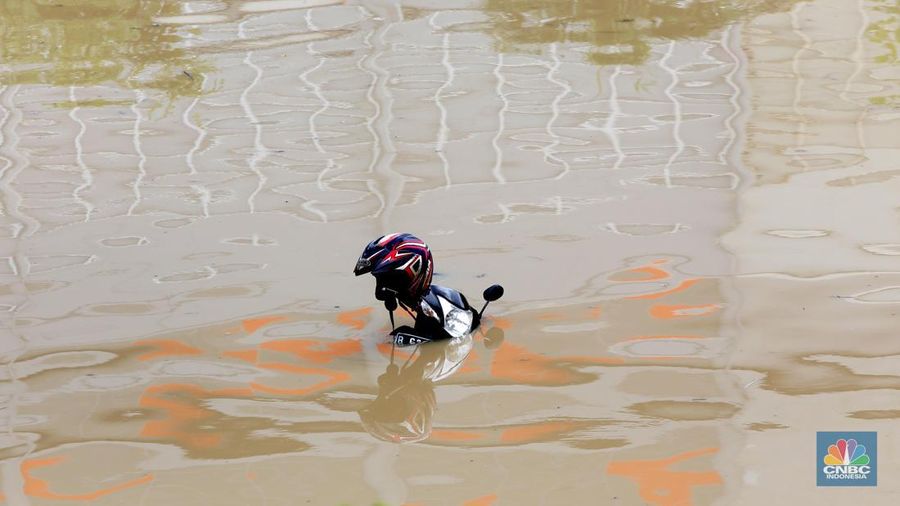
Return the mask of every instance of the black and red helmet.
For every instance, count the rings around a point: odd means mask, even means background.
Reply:
[[[393,291],[402,301],[415,302],[426,293],[431,284],[433,272],[433,259],[429,248],[422,240],[408,233],[393,233],[378,238],[367,245],[357,262],[354,272],[357,276],[370,272],[376,277],[379,287]]]

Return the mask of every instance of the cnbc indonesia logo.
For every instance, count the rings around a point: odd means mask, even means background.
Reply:
[[[871,432],[838,433],[828,432],[819,432],[817,436],[817,455],[822,455],[817,475],[817,486],[875,486],[877,478],[876,469],[876,433]],[[822,451],[827,444],[827,450]]]

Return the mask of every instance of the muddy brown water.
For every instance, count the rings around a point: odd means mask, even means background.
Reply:
[[[7,0],[0,4],[0,304],[3,316],[0,346],[0,504],[512,505],[601,504],[897,504],[900,499],[900,343],[897,333],[900,304],[900,157],[896,3],[881,0],[604,2],[532,0],[353,2],[317,0],[194,1]],[[507,296],[490,307],[485,331],[450,343],[394,351],[386,344],[387,316],[371,296],[373,282],[349,272],[366,241],[390,231],[412,231],[429,242],[437,261],[435,282],[460,289],[474,301],[491,281],[505,284]],[[877,488],[816,488],[816,430],[878,431],[880,478]]]

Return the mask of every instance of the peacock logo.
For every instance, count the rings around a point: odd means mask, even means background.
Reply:
[[[831,465],[848,465],[862,466],[870,464],[870,459],[866,452],[866,447],[860,444],[854,439],[838,439],[836,443],[828,446],[828,454],[824,456],[824,463],[826,466]]]
[[[853,431],[855,432],[817,432],[816,442],[817,454],[817,486],[877,486],[877,434],[873,432]]]

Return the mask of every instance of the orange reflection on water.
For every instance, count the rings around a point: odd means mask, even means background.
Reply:
[[[304,339],[290,339],[288,340],[271,341],[260,344],[261,349],[285,352],[318,364],[330,363],[335,357],[348,356],[362,351],[360,339],[349,339],[337,341],[328,341]]]
[[[328,378],[324,380],[307,387],[297,388],[280,388],[256,382],[251,382],[250,387],[255,390],[267,393],[282,395],[306,395],[323,390],[344,382],[351,378],[350,373],[322,368],[307,368],[281,362],[271,362],[269,363],[257,363],[259,367],[271,370],[286,372],[293,374],[308,376],[322,376]]]
[[[666,319],[685,318],[697,316],[705,316],[715,312],[722,306],[719,304],[683,305],[665,305],[659,304],[651,307],[649,311],[652,317],[660,319]]]
[[[665,270],[653,265],[646,265],[638,267],[632,268],[620,271],[608,277],[609,280],[615,282],[641,282],[656,281],[670,278],[671,274]]]
[[[605,357],[583,356],[551,358],[532,352],[523,346],[514,345],[505,341],[495,352],[491,366],[491,375],[498,378],[525,384],[558,385],[571,384],[577,377],[576,371],[564,364],[622,364],[624,360],[617,357]]]
[[[511,427],[506,429],[501,433],[500,438],[501,442],[506,443],[527,443],[545,440],[554,436],[558,437],[562,434],[581,427],[585,424],[567,421],[549,421],[535,424]]]
[[[458,442],[479,440],[485,438],[485,436],[477,432],[465,430],[444,430],[434,429],[430,435],[430,439],[447,442]]]
[[[511,380],[518,383],[554,384],[559,385],[571,383],[572,375],[570,371],[555,364],[547,358],[529,351],[525,347],[510,344],[505,341],[495,352],[491,368],[491,376]]]
[[[247,362],[252,363],[256,363],[258,360],[258,350],[254,349],[250,349],[248,350],[231,350],[221,352],[222,356],[224,356],[238,359]]]
[[[137,357],[138,360],[144,361],[171,356],[200,355],[202,351],[194,347],[188,345],[176,340],[170,339],[158,339],[154,340],[142,340],[135,343],[136,346],[152,346],[157,350],[142,354]]]
[[[237,388],[207,389],[194,384],[174,383],[149,386],[143,392],[139,401],[140,406],[160,411],[162,418],[146,421],[140,432],[141,437],[174,441],[188,449],[209,449],[219,447],[223,442],[222,434],[208,431],[203,425],[208,425],[218,414],[205,406],[206,399],[232,397],[251,397],[259,393],[296,396],[307,395],[328,389],[351,379],[351,374],[337,368],[320,367],[340,357],[361,352],[361,343],[357,338],[338,341],[302,339],[263,342],[254,348],[222,351],[220,355],[252,364],[257,368],[310,378],[312,381],[296,388],[297,379],[287,379],[293,386],[286,388],[251,380]],[[260,361],[260,351],[267,351],[292,355],[307,364],[296,364],[269,357]],[[309,367],[310,362],[318,367]]]
[[[477,428],[435,429],[431,431],[428,442],[439,445],[478,447],[516,446],[534,443],[562,440],[578,431],[588,430],[594,425],[591,421],[583,420],[549,420],[506,426]]]
[[[368,320],[368,316],[372,311],[372,307],[364,307],[359,309],[340,312],[337,316],[337,322],[342,325],[350,327],[359,330],[364,328]]]
[[[139,401],[140,406],[163,410],[167,414],[164,419],[147,421],[139,434],[143,437],[152,438],[173,439],[190,448],[209,448],[217,446],[221,440],[221,435],[192,432],[191,428],[196,422],[215,416],[214,411],[191,404],[187,401],[218,396],[245,396],[253,394],[249,389],[224,389],[212,391],[192,384],[169,383],[169,384],[150,386],[146,388]],[[183,399],[186,395],[191,399]]]
[[[280,316],[267,316],[263,317],[247,319],[243,320],[241,325],[244,331],[248,334],[252,334],[258,329],[276,322],[285,320],[287,318]]]
[[[251,362],[260,368],[306,376],[318,376],[327,378],[310,386],[298,388],[282,388],[255,382],[250,382],[250,387],[254,390],[271,394],[286,395],[306,395],[326,389],[351,379],[351,375],[341,370],[317,367],[304,367],[280,361],[259,362],[258,351],[244,351],[225,352]],[[336,341],[305,339],[289,339],[261,343],[257,349],[275,351],[291,354],[302,360],[318,365],[331,363],[335,358],[353,355],[362,351],[362,346],[359,339],[348,339]]]
[[[64,494],[51,491],[47,482],[31,475],[32,470],[43,467],[53,466],[65,460],[65,456],[58,456],[39,459],[24,460],[19,468],[24,482],[23,492],[29,496],[43,499],[77,501],[92,501],[116,492],[151,482],[154,478],[152,474],[147,474],[139,478],[108,487],[98,489],[92,492],[79,494]]]
[[[550,321],[555,320],[560,320],[564,319],[564,315],[560,312],[552,311],[550,312],[545,312],[537,315],[537,319],[540,320]]]
[[[692,504],[692,490],[695,486],[722,484],[722,477],[716,471],[673,471],[668,468],[679,462],[716,453],[719,448],[706,448],[681,453],[673,456],[655,460],[643,460],[610,462],[607,468],[607,474],[625,476],[637,482],[639,495],[646,501],[652,504],[660,506],[687,506]]]
[[[495,502],[497,498],[496,494],[490,494],[469,500],[463,503],[463,506],[491,506]]]
[[[626,299],[639,300],[650,300],[662,298],[673,294],[685,291],[700,281],[700,278],[691,278],[683,281],[676,286],[670,289],[644,294],[634,295],[626,297]]]

